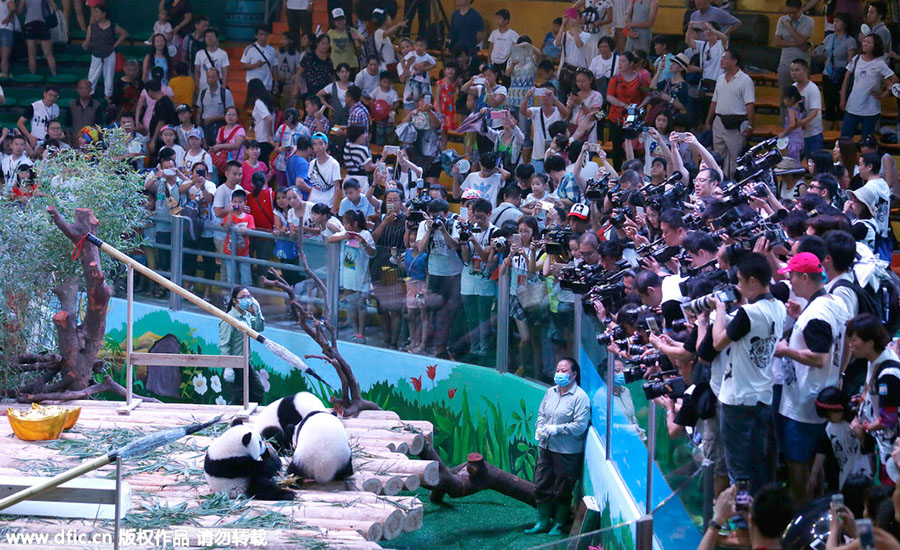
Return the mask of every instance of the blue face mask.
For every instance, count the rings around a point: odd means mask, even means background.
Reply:
[[[554,377],[554,381],[558,386],[564,387],[568,385],[570,381],[569,374],[557,372]]]
[[[613,380],[614,385],[619,386],[624,386],[626,383],[624,373],[618,372],[614,374],[614,382]]]
[[[248,311],[252,305],[252,298],[249,297],[239,298],[238,303],[239,307],[244,311]]]

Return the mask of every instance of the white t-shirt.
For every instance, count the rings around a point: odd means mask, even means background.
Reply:
[[[286,9],[291,10],[304,10],[308,9],[309,5],[309,0],[286,0]]]
[[[883,80],[895,74],[887,65],[882,57],[877,58],[870,61],[863,60],[861,56],[856,56],[849,64],[849,68],[854,68],[854,81],[846,105],[846,112],[860,116],[871,116],[881,113],[881,100],[871,95],[872,90],[879,90]]]
[[[392,107],[399,99],[397,92],[391,87],[386,93],[378,86],[371,94],[371,98],[374,102],[380,99],[388,103]]]
[[[603,59],[600,55],[595,56],[590,63],[589,70],[594,74],[595,78],[610,78],[618,73],[618,55],[614,54],[607,59]]]
[[[196,53],[194,65],[200,67],[200,73],[201,77],[199,83],[198,92],[208,88],[206,76],[206,71],[213,67],[217,68],[220,73],[220,81],[221,79],[222,68],[230,66],[230,62],[227,53],[222,48],[218,48],[215,52],[211,52],[205,49],[202,49]]]
[[[255,140],[261,143],[267,142],[272,139],[273,131],[272,127],[273,121],[271,112],[262,100],[257,99],[254,104],[252,115],[254,122]],[[270,117],[267,122],[266,117]]]
[[[852,431],[849,422],[827,423],[825,431],[839,466],[839,484],[837,488],[841,488],[849,477],[855,475],[861,475],[871,478],[873,473],[869,454],[863,454],[860,440]]]
[[[475,250],[474,245],[470,242],[460,243],[460,246],[468,247],[470,252],[470,263],[465,264],[461,276],[460,287],[462,295],[496,296],[497,284],[491,280],[492,271],[487,268],[487,263]],[[490,245],[490,236],[497,228],[490,224],[487,229],[479,233],[473,233],[473,237],[481,247],[487,249]]]
[[[30,109],[32,112],[30,123],[30,132],[36,139],[41,140],[45,139],[47,135],[47,126],[51,120],[59,119],[60,110],[59,105],[54,103],[48,107],[42,100],[37,100],[31,104]]]
[[[435,59],[429,54],[418,55],[415,51],[412,51],[413,61],[410,66],[412,73],[411,80],[426,83],[430,83],[430,77],[428,71],[418,72],[411,68],[420,63],[436,64]]]
[[[241,58],[241,63],[251,64],[263,61],[268,62],[256,68],[247,70],[245,76],[245,81],[249,83],[252,79],[258,79],[262,81],[267,90],[272,90],[273,80],[273,70],[278,66],[278,62],[275,49],[268,44],[261,48],[258,43],[255,42],[246,47]]]
[[[367,292],[370,286],[369,265],[371,257],[366,250],[365,246],[356,239],[343,240],[341,270],[341,288],[357,292]],[[374,248],[375,244],[370,232],[365,229],[359,232],[360,236],[370,247]]]
[[[502,64],[508,60],[512,46],[514,45],[519,37],[518,33],[511,29],[507,28],[506,32],[502,32],[498,29],[494,29],[489,36],[488,41],[493,44],[493,48],[490,59],[491,63]]]
[[[392,64],[397,62],[393,45],[389,36],[386,40],[384,29],[379,28],[375,30],[374,37],[376,48],[381,60],[380,70],[386,70],[388,64]]]
[[[773,395],[773,376],[771,364],[777,342],[782,334],[786,312],[784,305],[779,301],[769,296],[740,307],[726,329],[737,323],[738,316],[746,315],[749,320],[749,332],[738,338],[719,354],[727,356],[722,378],[719,397],[721,402],[728,405],[754,406],[758,403],[771,404]]]
[[[212,173],[213,167],[211,157],[207,151],[201,149],[200,153],[194,155],[188,150],[184,156],[184,163],[183,167],[189,175],[195,163],[202,163],[206,165],[207,169],[207,173]]]
[[[499,191],[502,185],[501,176],[500,172],[493,172],[489,177],[485,178],[481,176],[480,172],[475,172],[468,174],[460,187],[462,190],[473,189],[480,192],[481,197],[491,202],[492,207],[496,208]]]
[[[23,153],[18,159],[13,159],[13,156],[0,153],[0,165],[2,165],[2,173],[6,186],[10,188],[17,178],[18,167],[22,165],[33,166],[33,162],[29,159],[27,155]]]
[[[564,55],[564,62],[575,67],[582,67],[587,68],[588,64],[581,47],[580,48],[570,32],[563,35]],[[591,37],[590,33],[580,31],[579,35],[582,43],[586,44]]]
[[[229,208],[231,204],[231,196],[234,190],[234,189],[229,189],[228,186],[223,183],[215,191],[213,202],[213,211],[212,215],[215,219],[215,226],[217,227],[221,226],[225,216],[219,216],[215,214],[215,208]],[[215,232],[213,235],[214,239],[221,241],[225,240],[227,234],[220,232]],[[235,189],[239,189],[241,185],[237,185]]]
[[[700,54],[700,67],[702,70],[702,79],[716,80],[724,71],[721,67],[720,62],[725,50],[723,42],[719,40],[714,45],[710,46],[708,42],[700,40],[695,40],[696,49],[692,48],[685,49],[685,54],[691,58],[695,55]]]
[[[309,196],[309,201],[313,204],[320,203],[324,203],[330,206],[334,203],[335,185],[340,185],[341,177],[341,168],[337,160],[329,156],[326,162],[320,164],[317,158],[311,161],[308,173],[309,178],[312,189]]]
[[[453,276],[458,275],[462,272],[463,266],[462,260],[457,252],[449,247],[444,239],[442,230],[438,229],[432,232],[433,234],[430,244],[426,250],[428,254],[428,273],[437,276]],[[416,242],[421,241],[425,236],[427,232],[426,221],[421,221],[417,231]],[[448,231],[453,239],[458,239],[458,234],[455,223]]]
[[[562,119],[558,108],[554,106],[553,111],[550,116],[544,116],[541,107],[531,107],[528,109],[533,129],[533,148],[532,157],[537,160],[543,160],[546,153],[546,143],[550,140],[549,129],[552,123]]]
[[[822,119],[822,96],[821,92],[816,84],[810,81],[807,84],[804,89],[800,91],[803,98],[805,111],[808,112],[813,109],[818,109],[819,112],[815,118],[808,122],[806,126],[802,128],[802,134],[804,138],[815,136],[823,133],[824,129]],[[799,88],[798,84],[794,83],[795,87]]]
[[[820,368],[809,366],[793,360],[784,361],[784,380],[779,413],[798,422],[813,424],[821,424],[826,421],[816,413],[815,400],[819,392],[827,386],[835,385],[839,382],[841,355],[845,331],[845,324],[849,317],[842,301],[838,298],[828,294],[823,294],[810,302],[794,324],[789,343],[790,348],[797,350],[811,349],[805,333],[811,322],[817,322],[821,330],[830,330],[832,343],[827,352],[817,349],[811,350],[829,354],[825,366]],[[819,331],[810,334],[823,334]]]
[[[200,236],[202,238],[210,238],[214,236],[215,232],[211,229],[216,220],[213,206],[207,203],[206,206],[201,206],[199,214],[201,218],[206,222]],[[196,200],[202,205],[203,198],[201,189],[196,187],[192,184],[186,193],[189,200]],[[216,190],[216,186],[213,182],[204,179],[202,186],[210,195],[213,195],[213,201],[215,201]],[[230,196],[228,200],[230,203]]]
[[[354,84],[361,89],[365,97],[370,97],[374,90],[378,89],[379,85],[380,76],[377,71],[375,75],[371,75],[366,69],[362,69],[355,77]]]
[[[8,6],[9,0],[3,0],[0,3],[0,21],[6,19],[9,15],[9,8]],[[18,24],[18,18],[13,16],[8,24],[0,24],[0,29],[6,30],[13,31],[17,30]]]

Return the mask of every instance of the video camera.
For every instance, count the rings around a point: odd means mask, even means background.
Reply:
[[[646,132],[650,129],[644,124],[645,109],[634,104],[631,104],[626,107],[624,120],[622,126],[622,134],[625,139],[636,139],[644,132]]]
[[[605,172],[598,178],[589,179],[586,183],[585,198],[591,201],[601,201],[605,198],[609,191],[610,173]]]
[[[679,376],[673,376],[675,371],[668,371],[655,374],[646,382],[642,386],[645,396],[648,401],[665,395],[672,399],[676,399],[683,396],[688,387],[683,377]]]
[[[410,222],[420,223],[424,220],[428,204],[433,198],[427,194],[422,196],[411,199],[407,204],[409,210],[407,218]]]
[[[473,234],[478,234],[484,231],[474,223],[470,221],[462,220],[456,220],[456,226],[460,242],[467,241],[470,239]]]
[[[569,241],[573,239],[576,235],[574,231],[569,228],[555,224],[546,228],[543,237],[545,252],[550,255],[563,256],[569,253]]]
[[[783,160],[783,156],[777,145],[777,138],[772,137],[752,147],[738,159],[735,174],[735,180],[740,183],[736,184],[741,186],[751,180],[761,176],[763,172],[770,170]]]

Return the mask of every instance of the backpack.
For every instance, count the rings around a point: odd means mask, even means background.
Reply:
[[[180,215],[186,219],[185,230],[185,238],[189,241],[196,242],[200,238],[206,220],[201,216],[199,200],[188,199],[181,210]]]
[[[861,287],[854,277],[853,281],[843,280],[837,281],[832,289],[832,294],[835,288],[844,287],[850,288],[857,297],[858,301],[860,314],[866,313],[875,315],[881,320],[889,333],[894,334],[900,330],[900,278],[890,268],[876,272],[878,286],[877,290],[872,289],[871,285],[867,285],[865,288]]]

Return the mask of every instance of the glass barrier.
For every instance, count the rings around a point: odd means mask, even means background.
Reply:
[[[508,277],[509,320],[508,325],[508,371],[543,383],[552,384],[557,362],[562,358],[574,356],[575,352],[574,340],[575,322],[574,308],[578,300],[570,291],[561,290],[555,277],[540,275],[540,265],[528,266],[514,258],[511,263],[521,267],[511,267],[500,277]]]
[[[632,550],[636,548],[635,539],[638,520],[615,524],[605,528],[582,533],[578,535],[531,547],[527,550]]]

